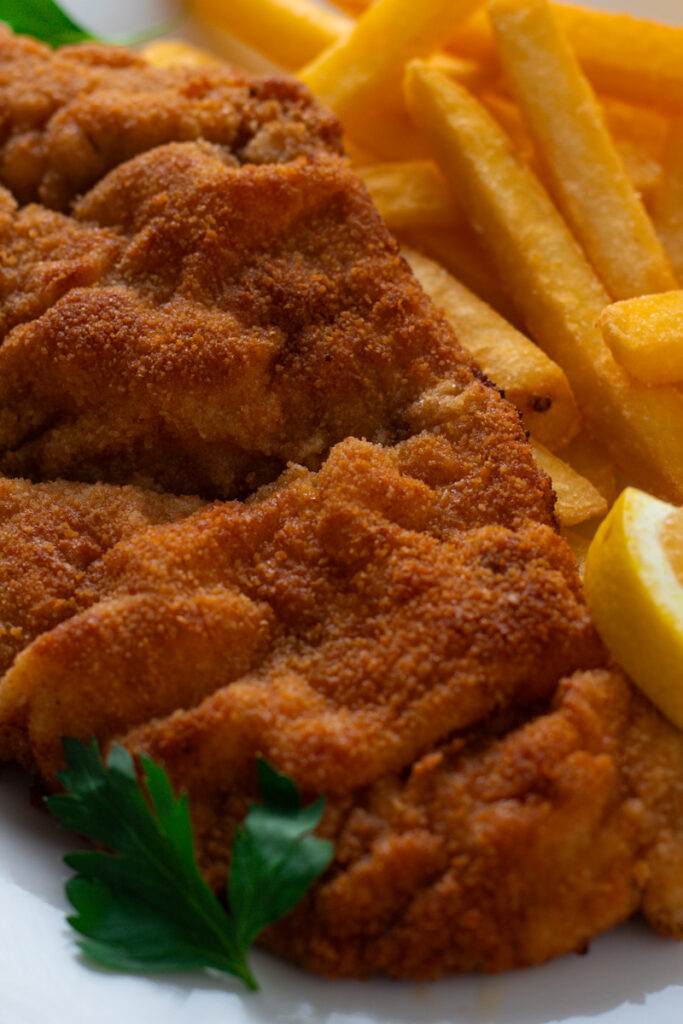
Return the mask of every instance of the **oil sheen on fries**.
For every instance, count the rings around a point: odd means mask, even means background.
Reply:
[[[595,323],[609,299],[567,226],[531,170],[517,158],[507,137],[485,109],[463,88],[424,61],[414,61],[407,70],[406,95],[412,115],[430,140],[446,179],[456,193],[524,317],[535,340],[564,369],[589,427],[609,448],[614,458],[636,483],[669,500],[683,503],[683,396],[673,387],[652,388],[632,379],[615,360]]]

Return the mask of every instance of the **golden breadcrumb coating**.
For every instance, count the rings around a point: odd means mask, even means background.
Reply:
[[[93,44],[62,47],[55,51],[31,39],[15,36],[4,27],[0,28],[0,106],[3,112],[0,134],[0,180],[22,205],[35,200],[52,209],[67,210],[74,198],[88,190],[111,169],[133,157],[168,142],[204,140],[221,146],[233,164],[277,163],[322,150],[341,152],[341,132],[335,116],[315,103],[307,90],[293,79],[253,76],[218,64],[196,68],[155,69],[132,51]]]

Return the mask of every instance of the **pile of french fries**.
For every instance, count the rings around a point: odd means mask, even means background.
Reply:
[[[195,0],[195,11],[286,72],[294,73],[341,118],[349,155],[421,283],[453,325],[460,342],[521,411],[540,465],[551,475],[558,497],[557,516],[579,559],[621,485],[629,482],[678,505],[683,503],[683,131],[683,28],[542,0],[339,0],[337,13],[311,0]],[[179,42],[147,46],[146,58],[159,65],[205,60],[207,56]]]

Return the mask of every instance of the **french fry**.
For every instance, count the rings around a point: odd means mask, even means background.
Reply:
[[[648,104],[675,112],[683,109],[683,27],[670,26],[645,19],[576,5],[553,4],[553,8],[575,54],[588,78],[598,91],[632,101],[637,104]],[[458,54],[481,61],[495,62],[497,57],[490,24],[484,12],[478,11],[454,32],[448,47]]]
[[[580,427],[579,413],[565,374],[543,351],[435,262],[411,250],[404,250],[404,255],[422,286],[452,325],[461,344],[470,353],[486,375],[505,391],[507,398],[521,411],[526,426],[533,436],[549,448],[553,449],[567,443]]]
[[[658,110],[610,96],[600,95],[598,99],[611,134],[618,140],[627,140],[631,142],[657,162],[661,162],[671,119]]]
[[[579,574],[582,579],[584,574],[586,557],[590,546],[591,540],[572,528],[564,528],[560,530],[561,536],[569,546],[576,561]]]
[[[476,92],[489,85],[494,76],[494,72],[490,64],[486,64],[470,58],[461,57],[444,52],[433,55],[431,59],[434,65],[469,89]]]
[[[455,228],[430,228],[422,226],[398,232],[400,241],[410,248],[425,254],[442,265],[456,278],[508,320],[514,321],[514,311],[509,299],[502,290],[496,273],[468,224],[462,224]]]
[[[665,384],[669,382],[683,382],[683,291],[678,290],[658,295],[650,295],[616,303],[606,308],[600,316],[598,323],[605,340],[610,347],[617,361],[631,374],[641,380],[651,384]]]
[[[572,527],[596,517],[606,515],[608,508],[607,501],[587,478],[583,477],[570,466],[532,438],[531,443],[537,464],[550,476],[557,499],[555,510],[556,517],[561,527]]]
[[[525,319],[531,335],[564,370],[591,432],[606,444],[614,458],[638,485],[675,503],[683,503],[683,396],[672,387],[650,388],[631,378],[616,362],[595,323],[609,299],[553,203],[530,169],[519,160],[498,124],[466,90],[421,60],[410,63],[406,79],[406,94],[410,112],[430,140],[447,182],[456,195]]]
[[[641,147],[629,139],[615,139],[615,145],[625,171],[633,187],[638,195],[645,200],[653,193],[660,183],[662,171],[661,164],[656,161]]]
[[[196,13],[214,23],[283,68],[295,70],[306,64],[321,52],[347,35],[353,23],[346,16],[323,7],[313,0],[193,0]]]
[[[438,47],[453,31],[458,22],[466,19],[482,0],[420,0],[376,0],[359,18],[347,36],[327,49],[301,71],[299,76],[319,99],[336,111],[345,124],[351,125],[366,118],[369,98],[385,95],[399,84],[405,63],[413,57],[428,53]]]
[[[186,66],[193,67],[214,65],[219,62],[218,58],[204,50],[200,49],[181,40],[169,39],[161,39],[149,43],[141,49],[141,56],[154,66],[160,68]]]
[[[356,168],[357,173],[365,183],[375,204],[388,226],[393,230],[424,226],[455,226],[463,222],[463,216],[453,201],[440,173],[432,160],[391,163],[378,163]]]
[[[494,65],[498,65],[498,57],[489,20],[486,9],[478,9],[469,18],[456,28],[449,41],[448,48],[456,53],[481,62]]]
[[[600,95],[598,99],[608,127],[627,173],[635,189],[647,201],[650,195],[658,186],[661,178],[663,153],[670,119],[660,111],[610,96]]]
[[[676,288],[674,273],[644,207],[630,181],[608,131],[597,100],[567,42],[547,0],[493,0],[488,9],[505,71],[548,175],[554,197],[610,295],[618,299]]]
[[[606,93],[631,99],[636,103],[649,103],[656,107],[675,110],[683,107],[683,28],[662,24],[642,18],[579,6],[557,5],[558,17],[573,49],[591,81],[597,89]]]
[[[536,161],[535,148],[524,123],[518,108],[509,98],[491,90],[486,90],[480,94],[479,99],[498,122],[511,140],[519,156],[527,162],[533,165]]]
[[[612,100],[610,106],[619,111],[614,119],[622,133],[615,140],[615,145],[629,179],[636,192],[642,195],[649,195],[658,186],[661,176],[661,147],[658,159],[654,154],[655,138],[644,140],[637,124],[631,135],[624,131],[625,108],[636,112],[635,121],[639,112],[634,105]],[[478,97],[492,114],[513,141],[520,156],[539,172],[536,150],[518,108],[510,98],[493,89],[486,87],[489,81],[484,81],[485,88],[478,92]],[[664,117],[658,117],[663,127],[665,123]]]
[[[651,211],[655,227],[673,265],[679,284],[683,285],[683,117],[673,120],[664,154],[662,170],[659,185],[654,194],[651,205]]]
[[[334,0],[334,6],[339,8],[354,17],[358,17],[369,4],[372,0]]]
[[[605,449],[584,432],[575,437],[571,442],[556,453],[563,461],[567,463],[582,476],[587,478],[606,500],[610,506],[616,498],[618,491],[614,463]]]
[[[392,162],[430,159],[429,147],[407,114],[402,103],[397,102],[396,97],[387,94],[370,97],[363,116],[345,125],[345,138],[350,139],[352,143],[372,154],[375,160]]]

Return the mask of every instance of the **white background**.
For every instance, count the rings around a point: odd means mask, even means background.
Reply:
[[[333,983],[306,974],[256,952],[252,962],[264,989],[259,995],[243,995],[237,984],[200,975],[143,978],[112,974],[86,965],[79,959],[65,917],[61,855],[71,848],[70,837],[60,832],[45,811],[30,804],[28,785],[20,772],[5,767],[0,774],[0,1024],[229,1024],[561,1024],[681,1024],[683,1020],[683,946],[659,938],[638,920],[597,940],[586,956],[569,956],[540,968],[486,978],[466,977],[425,985],[377,981],[362,983]],[[133,31],[154,25],[180,9],[169,0],[64,0],[64,6],[84,25],[104,35]],[[595,0],[595,5],[683,24],[683,0]],[[194,39],[201,38],[201,31],[189,24],[183,31]],[[223,45],[220,34],[211,33],[211,39]]]

